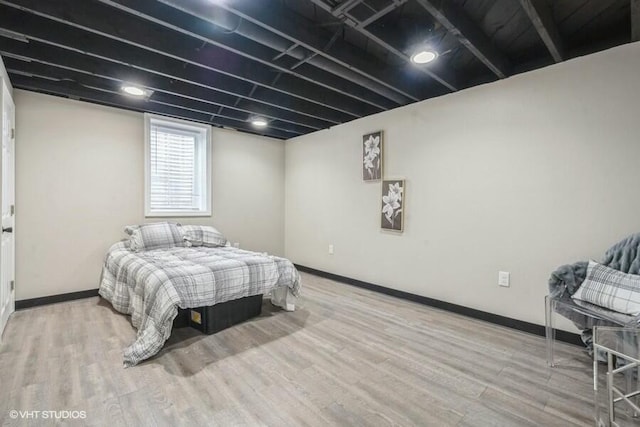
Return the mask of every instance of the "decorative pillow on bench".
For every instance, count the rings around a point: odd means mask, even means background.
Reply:
[[[583,283],[572,296],[572,298],[584,301],[618,312],[635,316],[640,315],[640,276],[621,272],[597,263],[593,261],[589,261],[586,277]]]

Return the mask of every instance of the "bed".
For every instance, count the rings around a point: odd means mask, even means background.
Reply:
[[[224,238],[213,227],[191,226],[181,226],[168,222],[129,227],[125,230],[131,233],[130,238],[114,244],[108,251],[103,267],[99,290],[100,296],[109,301],[117,312],[131,315],[132,324],[138,329],[136,340],[124,350],[124,366],[129,367],[153,356],[161,349],[171,333],[173,321],[180,309],[205,307],[262,294],[271,294],[273,303],[289,311],[295,310],[295,300],[300,290],[300,280],[298,272],[290,261],[284,258],[245,250],[229,246]]]

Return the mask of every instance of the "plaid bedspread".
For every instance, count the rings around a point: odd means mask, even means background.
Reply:
[[[111,303],[116,310],[132,316],[132,323],[138,330],[137,338],[133,344],[124,350],[124,366],[132,366],[156,354],[162,347],[170,335],[173,321],[177,314],[177,307],[188,308],[207,306],[252,295],[265,294],[278,287],[287,287],[294,296],[298,295],[300,287],[299,274],[291,262],[283,258],[264,255],[231,247],[179,247],[138,252],[130,251],[124,241],[111,246],[106,257],[99,290],[99,294]]]

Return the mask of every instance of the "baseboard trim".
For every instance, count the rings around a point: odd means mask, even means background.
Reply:
[[[357,287],[362,288],[444,310],[463,315],[480,320],[545,337],[545,327],[540,325],[503,316],[431,298],[406,292],[334,274],[297,264],[295,264],[296,268],[301,271]],[[556,330],[556,339],[574,345],[584,346],[580,335],[560,330]],[[542,300],[539,305],[543,306]]]
[[[98,296],[98,289],[91,289],[89,290],[61,294],[22,300],[15,301],[15,309],[18,310],[50,304],[57,303]]]

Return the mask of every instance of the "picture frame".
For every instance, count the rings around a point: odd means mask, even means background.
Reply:
[[[405,196],[406,183],[404,179],[394,179],[392,180],[383,180],[382,185],[381,206],[380,211],[381,229],[398,232],[403,232],[404,228],[404,213],[406,194]]]
[[[367,134],[362,137],[362,172],[364,181],[368,182],[381,180],[383,176],[383,132],[382,130]]]

